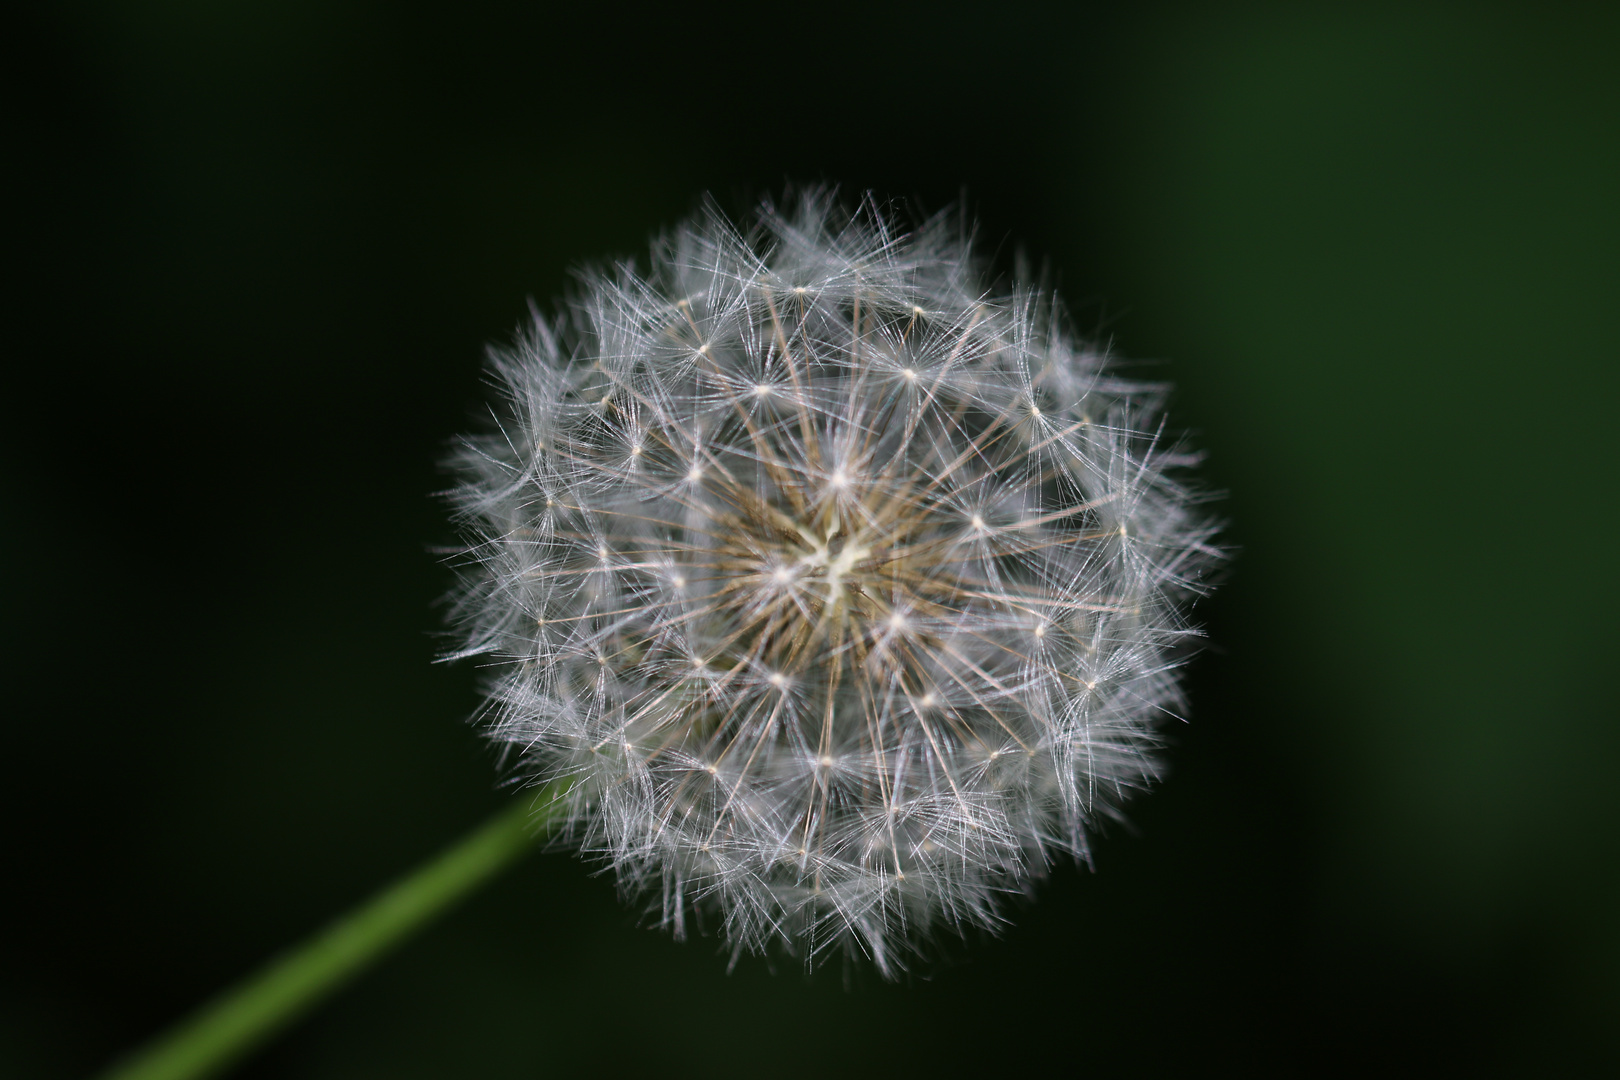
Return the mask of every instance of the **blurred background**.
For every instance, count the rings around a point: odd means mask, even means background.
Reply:
[[[436,460],[480,414],[482,353],[589,261],[634,256],[710,191],[734,211],[796,179],[878,191],[927,212],[966,194],[990,257],[1047,259],[1079,325],[1178,386],[1171,419],[1195,433],[1239,552],[1223,591],[1197,609],[1211,645],[1190,667],[1191,721],[1174,729],[1168,781],[1097,847],[1095,872],[1060,867],[999,936],[947,943],[896,986],[861,971],[746,960],[731,975],[713,938],[676,944],[616,898],[612,882],[567,855],[536,856],[405,947],[240,1071],[242,1077],[534,1077],[589,1069],[665,1076],[986,1074],[1040,1067],[1146,1074],[1462,1071],[1491,1075],[1610,1075],[1620,1063],[1620,728],[1616,705],[1616,365],[1620,358],[1620,29],[1611,9],[1477,4],[970,6],[503,6],[306,2],[30,4],[6,36],[10,343],[3,437],[6,715],[0,761],[8,909],[0,971],[0,1073],[82,1078],[503,806],[491,753],[469,727],[476,671],[431,663],[447,571],[427,549],[447,539]]]

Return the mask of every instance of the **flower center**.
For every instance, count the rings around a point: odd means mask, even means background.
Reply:
[[[852,573],[857,565],[870,556],[871,548],[853,539],[843,541],[836,539],[819,545],[812,551],[801,558],[800,562],[823,579],[826,583],[828,605],[834,604],[841,598],[844,578]]]

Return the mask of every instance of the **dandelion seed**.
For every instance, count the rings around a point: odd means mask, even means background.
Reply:
[[[719,929],[735,952],[783,946],[812,960],[831,947],[861,951],[891,975],[933,927],[997,926],[1001,898],[1026,887],[1059,852],[1086,858],[1088,834],[1156,776],[1157,727],[1181,702],[1175,671],[1191,633],[1182,615],[1214,556],[1213,528],[1174,473],[1190,456],[1160,442],[1159,389],[1122,379],[1099,352],[1070,339],[1052,298],[1020,288],[998,298],[988,291],[953,219],[937,217],[907,236],[871,205],[847,214],[816,193],[786,213],[766,206],[755,231],[738,230],[714,212],[656,244],[648,276],[595,276],[576,308],[492,357],[510,399],[499,431],[467,442],[456,496],[468,540],[458,612],[466,654],[492,658],[488,734],[514,747],[535,783],[570,778],[568,837],[611,863],[627,892],[657,892],[664,922],[679,933],[694,906],[719,911]]]

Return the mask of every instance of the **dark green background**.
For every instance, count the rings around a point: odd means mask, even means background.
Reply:
[[[746,9],[455,9],[424,3],[36,5],[6,37],[9,263],[5,449],[5,897],[0,1073],[81,1077],[500,806],[491,754],[462,722],[475,703],[472,669],[430,665],[445,572],[426,547],[445,540],[435,460],[480,409],[480,354],[587,259],[633,254],[710,190],[735,209],[795,178],[874,188],[934,210],[966,190],[992,254],[1049,257],[1079,323],[1178,383],[1173,419],[1196,432],[1240,552],[1221,594],[1198,610],[1213,645],[1191,668],[1192,722],[1176,731],[1169,780],[1098,848],[1096,874],[1060,868],[1002,936],[949,945],[898,986],[864,973],[747,961],[729,976],[713,940],[674,944],[570,857],[538,856],[391,958],[242,1072],[253,1077],[540,1076],[635,1070],[656,1076],[1288,1072],[1604,1073],[1620,1056],[1620,729],[1616,722],[1616,364],[1620,357],[1620,34],[1602,10],[1428,4],[1064,9],[761,5]]]

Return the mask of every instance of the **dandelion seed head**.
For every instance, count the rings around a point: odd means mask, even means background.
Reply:
[[[663,922],[680,933],[694,909],[709,909],[735,952],[784,947],[812,961],[832,947],[862,952],[891,975],[934,927],[997,926],[1002,898],[1025,888],[1060,853],[1086,858],[1088,835],[1156,777],[1159,724],[1180,707],[1176,669],[1191,634],[1182,613],[1216,557],[1212,526],[1178,472],[1191,458],[1160,435],[1161,387],[1132,383],[1069,333],[1052,297],[1020,287],[995,295],[948,215],[905,233],[870,201],[852,213],[817,191],[785,210],[766,205],[749,231],[711,212],[656,243],[647,272],[592,276],[576,306],[555,320],[537,317],[515,346],[491,354],[508,399],[497,431],[465,441],[455,502],[467,539],[456,611],[464,655],[493,660],[485,720],[491,738],[512,746],[534,783],[568,779],[566,837],[612,864],[627,892],[654,896]]]

